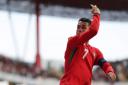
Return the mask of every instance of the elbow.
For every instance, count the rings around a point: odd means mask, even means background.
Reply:
[[[96,18],[96,19],[93,20],[91,24],[90,28],[95,35],[97,34],[99,29],[100,24],[99,20],[100,22],[100,20]]]
[[[97,35],[98,31],[97,29],[93,29],[92,32],[93,36]]]
[[[92,32],[95,36],[98,32],[99,28],[99,23],[94,23],[96,24],[92,24],[90,29],[91,29]]]

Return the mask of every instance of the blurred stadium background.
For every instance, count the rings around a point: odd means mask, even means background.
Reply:
[[[128,49],[127,45],[128,41],[127,35],[128,37],[128,0],[117,0],[119,1],[111,0],[0,0],[0,85],[59,85],[59,80],[63,74],[63,69],[64,60],[63,55],[66,47],[66,43],[68,36],[75,34],[75,31],[78,18],[82,17],[86,17],[91,18],[91,16],[89,12],[90,6],[89,4],[96,4],[101,10],[101,25],[99,34],[90,43],[99,48],[103,51],[105,57],[110,61],[114,68],[117,74],[117,78],[115,82],[110,82],[105,76],[102,70],[98,67],[94,67],[93,72],[93,78],[92,85],[128,85]]]

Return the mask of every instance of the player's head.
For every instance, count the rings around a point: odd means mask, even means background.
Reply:
[[[78,23],[76,33],[78,35],[83,32],[86,31],[87,27],[88,29],[91,23],[91,20],[86,18],[80,18],[78,21]]]

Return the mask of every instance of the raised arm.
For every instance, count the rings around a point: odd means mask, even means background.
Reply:
[[[91,5],[92,9],[91,11],[93,16],[92,20],[90,25],[87,25],[87,28],[82,25],[79,29],[80,29],[83,31],[81,32],[75,36],[71,37],[69,40],[69,41],[68,45],[72,48],[76,47],[78,45],[86,42],[90,39],[97,34],[99,28],[100,20],[100,12],[99,8],[95,5]],[[77,32],[79,32],[78,29]],[[85,29],[84,31],[82,30]]]
[[[92,9],[91,11],[93,16],[91,23],[91,24],[87,30],[85,32],[81,33],[81,35],[79,37],[79,42],[82,43],[86,42],[96,35],[99,29],[100,21],[100,12],[99,8],[95,5],[91,5]]]

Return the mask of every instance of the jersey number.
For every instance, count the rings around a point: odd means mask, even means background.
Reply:
[[[87,51],[89,50],[85,48],[84,51],[84,52],[83,58],[84,60],[87,55],[89,51]]]

